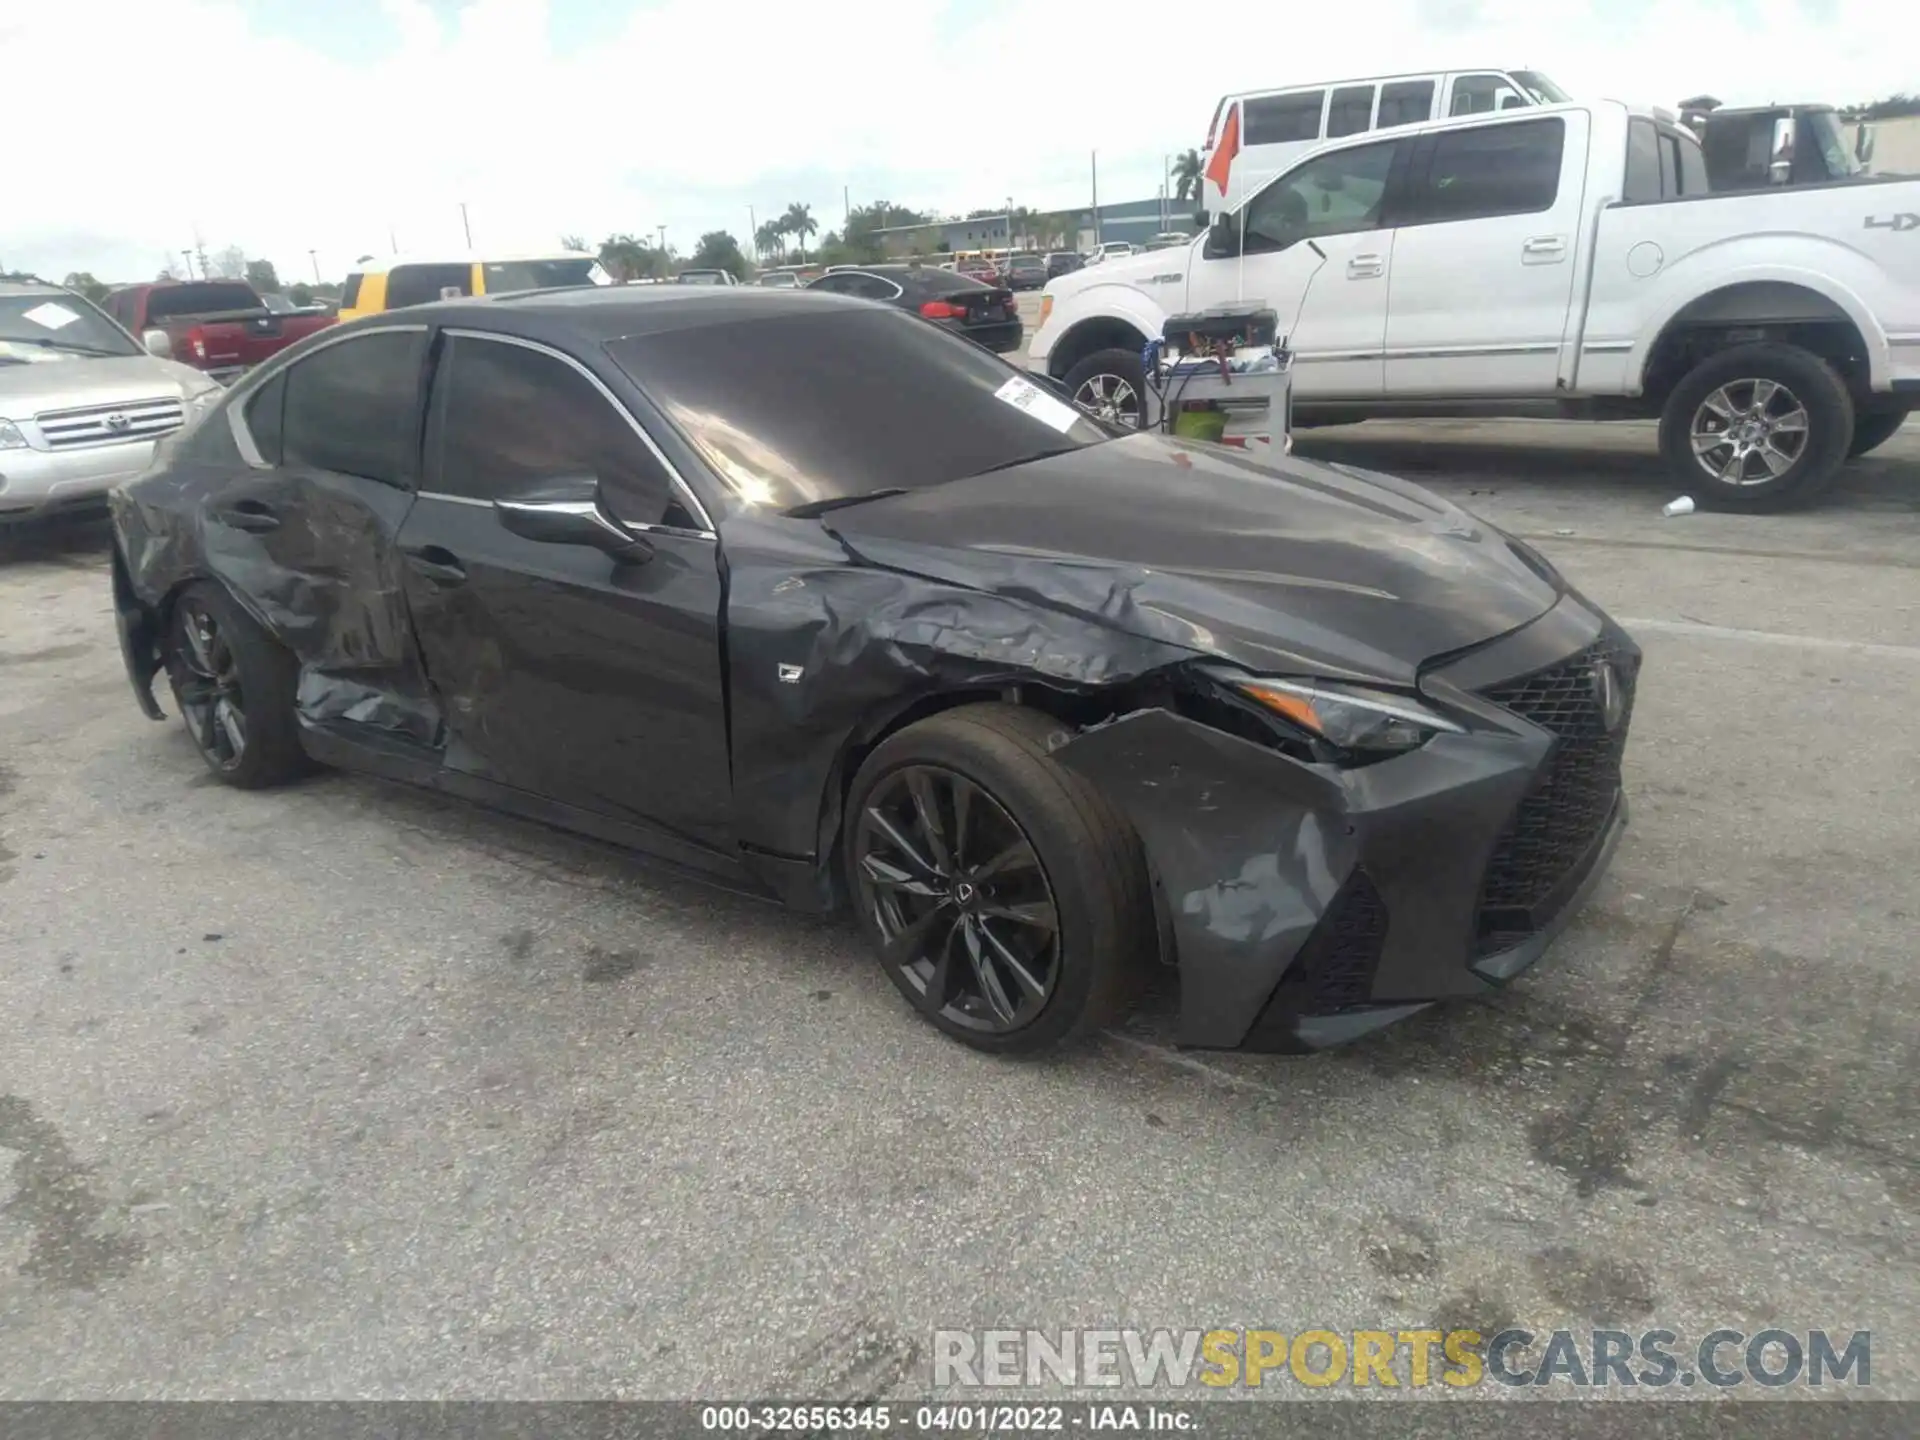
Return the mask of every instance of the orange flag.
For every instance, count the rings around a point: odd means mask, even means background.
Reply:
[[[1220,140],[1203,173],[1225,196],[1232,163],[1240,147],[1239,105],[1235,104],[1228,113]]]

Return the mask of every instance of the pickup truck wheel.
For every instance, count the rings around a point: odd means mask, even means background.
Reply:
[[[1856,419],[1852,437],[1847,453],[1848,458],[1857,458],[1871,452],[1892,438],[1906,420],[1908,411],[1894,411],[1862,415]]]
[[[1067,372],[1064,382],[1075,403],[1104,419],[1131,428],[1141,428],[1146,382],[1145,371],[1140,355],[1126,349],[1114,348],[1097,352],[1085,358]]]
[[[1855,419],[1851,398],[1837,373],[1823,359],[1797,347],[1777,342],[1736,346],[1710,356],[1684,377],[1668,398],[1660,424],[1660,446],[1670,472],[1685,487],[1705,500],[1730,508],[1757,510],[1808,501],[1834,478],[1853,440]]]

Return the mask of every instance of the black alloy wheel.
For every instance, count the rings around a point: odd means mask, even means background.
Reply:
[[[1060,916],[1048,878],[1032,841],[1002,805],[971,779],[943,766],[916,763],[891,771],[870,793],[854,827],[856,876],[860,903],[881,939],[884,960],[924,1010],[964,1029],[1003,1035],[1020,1029],[1035,1019],[1054,993],[1059,974]]]
[[[248,743],[246,699],[240,675],[238,659],[221,622],[200,596],[188,596],[175,606],[171,653],[176,662],[173,688],[191,737],[215,772],[234,772],[245,763]]]
[[[210,770],[225,784],[245,789],[264,788],[286,782],[314,768],[300,741],[294,703],[300,670],[294,656],[280,645],[219,585],[204,580],[188,587],[171,605],[163,654],[166,670],[189,735]]]
[[[1098,1032],[1123,1017],[1159,950],[1157,916],[1144,851],[1128,820],[1100,790],[1053,756],[1068,734],[1047,714],[1015,705],[987,702],[958,705],[903,727],[872,749],[851,779],[842,825],[841,861],[855,916],[893,984],[928,1024],[974,1049],[1001,1055],[1036,1054]]]

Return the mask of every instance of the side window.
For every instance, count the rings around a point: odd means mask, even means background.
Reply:
[[[443,298],[442,291],[452,289],[463,295],[472,294],[472,268],[470,264],[439,264],[435,265],[400,265],[389,272],[387,286],[387,309],[395,309],[437,301]]]
[[[1316,91],[1287,94],[1248,99],[1242,102],[1242,144],[1246,146],[1320,139],[1325,91]]]
[[[1634,118],[1629,123],[1625,170],[1622,197],[1628,204],[1660,199],[1667,191],[1662,184],[1662,169],[1661,138],[1650,120]]]
[[[1666,142],[1672,145],[1676,153],[1681,184],[1679,193],[1689,196],[1706,194],[1710,188],[1707,166],[1701,145],[1677,131],[1665,135]]]
[[[1399,225],[1436,223],[1535,213],[1551,209],[1558,193],[1565,134],[1564,120],[1555,117],[1441,133],[1435,136],[1425,177],[1417,177]]]
[[[1372,126],[1375,90],[1371,85],[1335,88],[1329,105],[1326,132],[1327,138],[1338,138],[1367,131]]]
[[[810,284],[805,288],[837,294],[854,294],[850,276],[844,273],[837,273],[823,276]]]
[[[1456,77],[1453,83],[1448,114],[1455,117],[1495,112],[1529,103],[1521,93],[1501,74],[1476,74]]]
[[[421,331],[381,330],[326,346],[292,365],[287,372],[282,424],[282,445],[285,463],[357,476],[404,488],[412,486],[416,472],[418,394],[425,333]]]
[[[1432,115],[1435,82],[1430,79],[1387,83],[1381,89],[1377,128],[1388,128],[1426,122]]]
[[[270,464],[279,466],[283,458],[283,416],[287,383],[286,372],[282,371],[258,390],[246,401],[243,414],[246,428],[262,458]]]
[[[861,273],[847,277],[850,283],[846,293],[873,300],[885,301],[893,299],[899,292],[899,287],[882,277]]]
[[[352,272],[346,278],[339,303],[340,309],[351,309],[358,305],[363,275],[359,272]]]
[[[1307,239],[1377,229],[1389,174],[1399,142],[1393,141],[1362,146],[1309,161],[1274,182],[1252,199],[1246,214],[1245,254],[1279,252]]]
[[[593,475],[600,481],[603,497],[618,519],[635,524],[666,524],[695,529],[697,523],[678,501],[666,470],[615,405],[579,371],[552,354],[504,342],[453,336],[438,368],[434,406],[439,490],[488,502],[557,479]]]

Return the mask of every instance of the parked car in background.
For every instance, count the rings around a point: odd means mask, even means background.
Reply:
[[[1086,258],[1074,250],[1048,253],[1045,258],[1047,278],[1051,279],[1083,268]]]
[[[975,257],[958,260],[955,265],[955,273],[968,277],[988,286],[999,286],[1004,282],[998,265],[991,260]]]
[[[781,270],[765,272],[756,278],[755,284],[762,288],[771,288],[790,289],[799,288],[801,283],[799,277],[792,271]]]
[[[113,496],[112,602],[136,703],[158,721],[160,675],[210,776],[244,790],[290,781],[317,762],[413,783],[634,848],[803,911],[850,908],[903,1002],[943,1034],[987,1052],[1036,1052],[1117,1023],[1152,975],[1177,967],[1177,1044],[1292,1051],[1351,1041],[1438,1001],[1486,997],[1541,959],[1604,875],[1627,821],[1621,779],[1641,652],[1529,548],[1439,496],[1386,476],[1284,456],[1259,465],[1215,447],[1105,427],[992,355],[883,307],[817,295],[622,288],[445,303],[319,337],[248,380],[151,473]]]
[[[1094,247],[1085,260],[1087,266],[1099,265],[1113,259],[1127,257],[1138,253],[1137,247],[1128,242],[1102,242]]]
[[[1004,282],[1009,289],[1015,291],[1041,289],[1049,278],[1045,257],[1039,254],[1017,254],[1008,259]]]
[[[298,308],[288,296],[275,292],[261,292],[260,297],[263,306],[277,315],[292,313]]]
[[[1569,96],[1538,71],[1487,69],[1478,71],[1434,72],[1326,82],[1226,96],[1217,103],[1202,150],[1202,213],[1237,207],[1246,194],[1326,142],[1376,130],[1569,101]],[[1216,146],[1233,150],[1227,192],[1223,194],[1212,175]]]
[[[1259,296],[1292,330],[1294,419],[1302,425],[1389,416],[1557,414],[1569,419],[1659,418],[1659,444],[1673,483],[1700,500],[1746,509],[1807,501],[1831,481],[1845,460],[1885,444],[1920,401],[1920,238],[1899,217],[1920,214],[1920,181],[1869,178],[1844,184],[1713,194],[1698,139],[1669,113],[1608,102],[1515,109],[1330,143],[1264,186],[1184,251],[1166,251],[1049,282],[1030,356],[1080,397],[1142,393],[1141,348],[1172,316]]]
[[[248,282],[237,280],[159,282],[125,287],[110,292],[103,307],[153,354],[178,361],[226,382],[308,335],[333,323],[329,315],[276,314]]]
[[[1147,251],[1153,251],[1184,246],[1189,243],[1193,237],[1191,232],[1181,231],[1160,232],[1146,242],[1142,248]]]
[[[728,270],[721,268],[689,268],[678,272],[677,282],[683,284],[730,286],[738,283],[736,277]]]
[[[615,283],[595,255],[571,250],[517,255],[468,254],[370,258],[348,275],[337,310],[342,321],[453,297]]]
[[[201,370],[151,354],[114,320],[84,297],[65,288],[39,283],[0,282],[0,522],[19,521],[102,505],[110,487],[148,467],[157,442],[209,410],[226,391],[219,382]]]
[[[986,284],[966,275],[930,267],[901,264],[885,264],[825,274],[809,284],[808,289],[878,301],[909,311],[1002,355],[1019,350],[1024,340],[1024,328],[1011,290]]]

